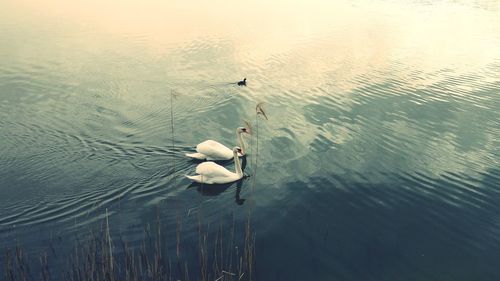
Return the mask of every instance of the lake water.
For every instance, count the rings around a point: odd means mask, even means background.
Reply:
[[[158,1],[22,1],[3,0],[0,4],[0,244],[1,250],[21,245],[37,263],[37,258],[51,242],[58,252],[71,251],[76,236],[101,223],[108,209],[111,232],[137,244],[143,239],[144,228],[159,219],[169,230],[164,234],[174,238],[178,221],[183,220],[183,247],[189,252],[198,242],[198,225],[244,223],[249,216],[255,236],[256,280],[500,280],[500,24],[500,1],[276,1],[235,2],[219,0],[206,2]],[[197,163],[184,157],[199,142],[211,138],[233,147],[236,128],[248,121],[252,126],[245,171],[250,177],[236,184],[216,188],[194,186],[183,175],[193,174]],[[269,120],[256,116],[255,106],[262,101]],[[230,84],[247,77],[247,88]],[[235,235],[243,237],[243,230],[238,228]]]

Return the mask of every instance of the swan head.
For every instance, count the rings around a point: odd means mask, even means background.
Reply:
[[[238,127],[236,131],[237,131],[238,134],[245,133],[250,134],[250,130],[248,128],[242,127]]]
[[[236,146],[234,147],[233,148],[233,153],[234,157],[238,158],[238,156],[242,156],[246,154],[243,154],[243,149],[239,148],[241,147]]]

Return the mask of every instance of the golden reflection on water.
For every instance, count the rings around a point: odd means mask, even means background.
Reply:
[[[485,9],[474,7],[460,2],[454,3],[443,1],[426,5],[412,1],[313,1],[255,1],[249,2],[224,0],[187,2],[183,1],[73,1],[50,0],[41,2],[21,1],[11,5],[22,8],[17,12],[36,18],[32,21],[59,21],[67,25],[90,26],[106,33],[130,36],[130,41],[141,37],[145,48],[160,53],[168,53],[176,46],[181,46],[195,40],[223,39],[230,43],[235,63],[249,63],[261,66],[265,76],[278,81],[284,80],[286,73],[276,73],[272,62],[295,67],[297,77],[311,77],[305,81],[301,81],[301,85],[308,87],[315,83],[327,73],[334,72],[342,83],[337,86],[346,92],[355,87],[354,78],[372,73],[386,73],[393,70],[410,82],[413,71],[417,70],[432,74],[445,69],[452,69],[456,76],[477,71],[500,58],[500,21],[499,4],[489,4]],[[424,85],[435,83],[436,75],[427,75],[427,80],[415,82]],[[376,75],[371,79],[378,79],[383,80],[385,75]]]

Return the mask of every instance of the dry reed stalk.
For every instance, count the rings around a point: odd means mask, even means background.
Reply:
[[[5,280],[8,281],[13,281],[14,279],[14,266],[12,262],[12,255],[10,249],[6,249],[5,256],[5,267],[4,265],[5,271]]]
[[[268,118],[265,112],[263,107],[264,103],[265,102],[261,102],[256,105],[256,111],[257,115],[262,115],[267,121],[268,119]]]
[[[46,252],[44,255],[40,256],[40,261],[41,271],[41,280],[45,281],[49,281],[50,279],[50,273],[48,265],[48,257]]]
[[[182,228],[181,219],[179,215],[177,215],[176,222],[176,253],[177,261],[181,260],[180,259],[180,252],[181,234]]]
[[[189,260],[184,260],[179,238],[182,234],[182,227],[179,225],[176,230],[176,246],[180,252],[176,253],[178,268],[172,267],[170,257],[165,259],[163,248],[161,225],[157,221],[157,228],[151,236],[149,224],[145,230],[145,235],[137,254],[121,236],[116,240],[121,247],[121,254],[117,255],[111,252],[116,250],[112,241],[109,218],[105,218],[98,232],[90,231],[81,240],[78,236],[72,253],[69,257],[66,271],[56,280],[79,281],[140,281],[187,280],[191,279],[203,281],[214,280],[249,280],[252,275],[253,252],[252,248],[255,242],[255,236],[249,232],[248,222],[245,227],[247,242],[236,243],[234,238],[236,226],[233,213],[233,222],[226,227],[222,222],[218,225],[217,230],[213,237],[209,234],[209,227],[199,222],[199,244],[200,270],[198,276],[193,276],[189,270],[193,265]],[[50,267],[48,254],[44,253],[39,259],[41,266],[37,279],[30,275],[28,259],[21,247],[17,247],[14,252],[7,250],[5,254],[6,258],[4,264],[5,271],[4,276],[6,281],[24,281],[39,280],[48,281],[53,278]]]
[[[172,148],[172,152],[176,151],[175,150],[175,139],[174,120],[173,105],[175,93],[174,90],[171,90],[170,99],[170,109],[171,125],[171,129],[172,137],[171,135]],[[173,167],[173,173],[172,173],[174,176],[176,168],[175,158],[174,156]]]
[[[112,273],[113,269],[113,257],[112,253],[113,253],[112,249],[112,245],[110,233],[109,224],[109,219],[108,210],[106,207],[106,236],[109,252],[108,251],[109,261],[109,268],[111,271]]]

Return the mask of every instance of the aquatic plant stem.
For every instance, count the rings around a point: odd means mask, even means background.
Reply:
[[[109,261],[111,272],[113,269],[113,262],[112,249],[110,232],[109,227],[108,213],[108,209],[106,207],[106,233],[109,250]]]
[[[173,104],[173,102],[174,90],[171,90],[170,99],[170,104],[171,130],[172,135],[171,139],[172,143],[172,152],[176,151],[175,150],[175,138],[174,123]],[[173,165],[173,170],[172,175],[175,175],[176,167],[175,158],[174,156]]]

